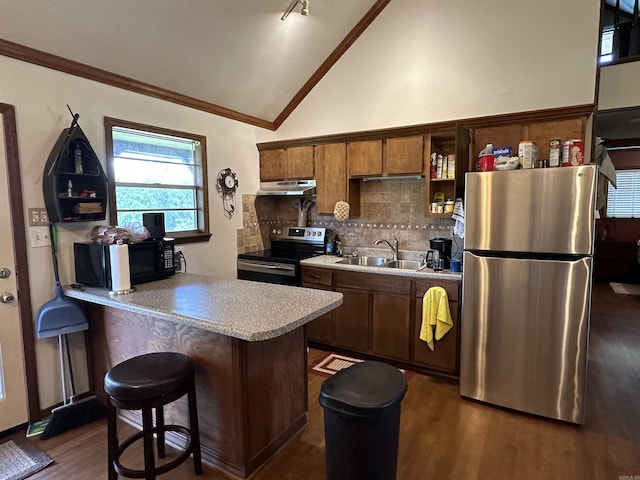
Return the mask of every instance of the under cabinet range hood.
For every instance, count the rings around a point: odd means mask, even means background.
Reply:
[[[316,180],[296,180],[294,181],[283,181],[261,182],[257,195],[290,196],[312,195],[316,193],[315,189],[316,185]]]

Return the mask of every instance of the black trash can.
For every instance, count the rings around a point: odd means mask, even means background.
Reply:
[[[401,403],[407,389],[407,382],[401,371],[392,366],[377,361],[365,361],[342,370],[323,382],[318,399],[324,410],[327,475],[327,480],[396,480]]]

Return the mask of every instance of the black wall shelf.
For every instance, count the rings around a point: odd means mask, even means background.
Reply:
[[[78,116],[76,113],[70,127],[63,130],[52,150],[46,163],[43,178],[43,190],[46,209],[51,222],[57,223],[98,221],[106,219],[107,197],[107,178],[98,158],[85,134],[77,123]],[[81,169],[76,164],[76,156],[78,152],[81,159]]]

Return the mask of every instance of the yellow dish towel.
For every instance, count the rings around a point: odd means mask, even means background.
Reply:
[[[420,334],[420,339],[426,342],[429,348],[434,351],[434,326],[435,328],[435,340],[439,340],[453,327],[453,323],[450,312],[448,298],[445,288],[440,287],[432,287],[425,292],[423,300],[422,324]]]

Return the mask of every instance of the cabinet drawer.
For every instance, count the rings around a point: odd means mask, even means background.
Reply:
[[[428,289],[432,287],[438,286],[442,287],[446,290],[449,301],[458,301],[459,297],[460,285],[459,281],[452,280],[430,279],[421,279],[416,281],[416,296],[422,298]]]
[[[332,272],[327,269],[318,268],[314,267],[306,267],[302,266],[302,279],[303,283],[317,284],[319,285],[332,286]]]
[[[360,289],[390,293],[410,295],[411,287],[411,279],[406,277],[381,274],[339,271],[335,273],[335,283],[336,287],[344,287],[356,289]]]

